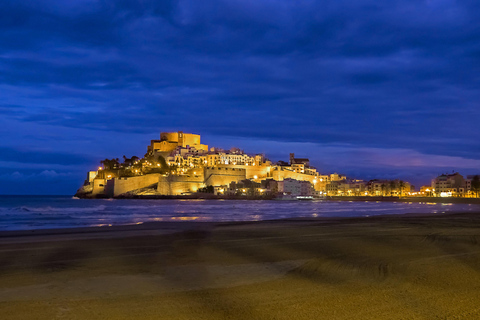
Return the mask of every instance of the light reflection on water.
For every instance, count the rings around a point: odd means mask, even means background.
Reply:
[[[243,221],[266,220],[305,217],[348,217],[411,213],[426,214],[457,212],[480,211],[480,205],[474,204],[440,204],[427,202],[421,203],[410,202],[352,201],[278,201],[232,200],[224,201],[210,200],[91,200],[73,199],[69,197],[0,197],[0,230],[10,230],[60,228],[135,224],[158,221],[173,221],[177,222],[190,221],[216,221],[220,222],[231,221]]]

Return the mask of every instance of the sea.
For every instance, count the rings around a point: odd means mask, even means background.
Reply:
[[[480,204],[462,204],[391,202],[363,201],[326,201],[322,200],[304,201],[246,200],[149,200],[127,199],[80,199],[69,196],[0,196],[0,230],[24,230],[102,226],[138,224],[155,221],[197,221],[214,222],[270,220],[290,218],[347,217],[363,217],[367,216],[414,213],[419,214],[430,214],[456,212],[480,211]]]

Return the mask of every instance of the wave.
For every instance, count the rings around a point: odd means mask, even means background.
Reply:
[[[53,207],[49,206],[43,207],[30,207],[26,206],[16,207],[9,210],[15,212],[36,213],[84,213],[104,211],[108,207],[104,205],[99,205],[94,207]]]

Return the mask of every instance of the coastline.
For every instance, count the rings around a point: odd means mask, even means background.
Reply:
[[[358,196],[354,196],[350,197],[346,196],[330,196],[325,200],[342,201],[373,201],[396,202],[413,202],[417,203],[421,202],[430,203],[452,203],[475,204],[480,204],[480,198],[472,198],[450,197],[380,197]]]
[[[476,298],[480,281],[480,212],[427,215],[407,214],[349,218],[316,218],[224,223],[155,222],[138,225],[52,230],[0,232],[0,309],[3,319],[26,319],[35,314],[36,319],[70,318],[75,319],[129,319],[139,317],[146,319],[272,319],[309,319],[323,317],[333,319],[356,318],[447,318],[472,319],[480,316]]]
[[[397,202],[413,202],[417,203],[421,202],[432,203],[451,203],[474,204],[480,204],[480,198],[445,197],[412,197],[380,196],[327,196],[314,198],[312,200],[335,201],[346,201]],[[153,195],[131,194],[123,194],[112,198],[115,199],[130,199],[153,200],[277,200],[279,199],[272,195],[250,196],[217,195],[209,194],[174,195]],[[83,199],[104,199],[104,196],[99,196],[97,197],[79,197]],[[78,197],[78,193],[74,196]],[[286,200],[289,201],[296,201],[294,200]]]

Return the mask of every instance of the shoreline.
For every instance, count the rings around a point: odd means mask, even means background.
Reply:
[[[112,198],[108,198],[101,195],[97,197],[79,197],[79,199],[98,199],[139,200],[264,200],[287,201],[350,201],[383,202],[410,202],[443,203],[480,204],[480,198],[443,197],[408,197],[386,196],[335,196],[315,197],[311,200],[295,200],[291,199],[287,200],[281,200],[272,195],[254,196],[231,196],[207,194],[194,194],[190,195],[120,195]],[[74,197],[78,197],[78,195],[74,195]]]
[[[480,212],[465,213],[385,215],[368,217],[287,219],[252,222],[217,223],[199,222],[160,222],[114,227],[78,228],[74,230],[43,230],[35,232],[0,233],[0,311],[6,320],[35,319],[194,319],[314,319],[318,318],[403,319],[448,318],[471,319],[480,317],[477,298],[480,279]]]
[[[467,212],[460,211],[456,212],[420,213],[388,214],[363,216],[333,217],[299,217],[264,220],[224,221],[152,221],[134,224],[103,226],[72,227],[66,228],[50,228],[27,230],[0,230],[0,239],[3,240],[11,238],[31,238],[47,236],[58,236],[62,237],[75,236],[81,238],[89,238],[89,236],[107,238],[109,234],[113,237],[132,236],[152,234],[157,235],[179,233],[189,230],[197,230],[210,229],[218,227],[230,227],[250,225],[262,226],[288,224],[298,224],[300,225],[308,223],[323,224],[335,224],[387,221],[393,221],[415,219],[436,219],[442,217],[463,218],[480,217],[480,212]]]

